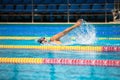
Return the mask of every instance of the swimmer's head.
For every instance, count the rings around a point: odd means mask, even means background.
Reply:
[[[38,42],[43,44],[47,42],[48,41],[44,38],[46,37],[43,37],[37,40]]]

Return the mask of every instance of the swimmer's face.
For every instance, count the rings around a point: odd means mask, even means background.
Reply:
[[[46,38],[44,37],[39,39],[38,38],[38,42],[39,42],[43,44],[47,42]]]

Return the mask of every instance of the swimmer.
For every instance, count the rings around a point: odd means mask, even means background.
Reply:
[[[56,44],[62,44],[60,40],[61,36],[62,37],[75,28],[80,26],[83,20],[81,19],[79,19],[74,25],[70,27],[59,33],[50,38],[49,42],[48,39],[47,41],[45,37],[38,39],[38,42],[42,44],[48,43],[52,42]]]

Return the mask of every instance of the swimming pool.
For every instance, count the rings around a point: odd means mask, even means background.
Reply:
[[[22,64],[20,62],[16,64],[7,63],[7,64],[3,62],[3,63],[0,64],[0,74],[1,72],[0,79],[3,80],[51,80],[59,80],[63,79],[64,80],[68,79],[77,80],[119,80],[120,78],[120,63],[116,64],[119,66],[111,65],[91,65],[86,64],[84,65],[74,65],[59,64],[48,63],[44,64]],[[13,44],[15,48],[18,44],[23,46],[27,45],[32,46],[41,46],[40,44],[36,42],[36,38],[37,39],[42,36],[50,37],[55,34],[59,32],[72,25],[73,24],[0,24],[0,45],[9,46]],[[0,58],[33,58],[52,59],[67,59],[94,60],[115,60],[119,61],[120,59],[120,55],[119,48],[118,47],[118,51],[112,52],[107,52],[85,51],[81,51],[59,50],[43,50],[29,49],[1,48],[0,51]],[[95,26],[96,32],[97,40],[94,44],[88,45],[91,46],[115,46],[119,47],[120,45],[120,24],[92,24]],[[76,44],[71,46],[88,46],[86,45],[81,45]]]

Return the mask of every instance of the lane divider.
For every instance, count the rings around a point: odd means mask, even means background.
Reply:
[[[32,36],[34,37],[22,36],[0,36],[0,40],[6,39],[19,40],[35,40],[40,38],[41,37],[36,37]],[[108,37],[110,38],[101,37],[96,39],[101,40],[120,40],[120,38],[114,37],[116,38]],[[71,37],[71,40],[75,40],[75,37]],[[50,37],[45,37],[48,39],[50,39]]]
[[[120,46],[39,46],[25,45],[0,45],[0,48],[5,49],[32,49],[45,50],[68,50],[71,51],[69,50],[76,51],[91,51],[104,52],[120,52]]]
[[[2,39],[6,39],[19,40],[30,40],[39,39],[41,37],[34,37],[22,36],[0,36],[1,41]]]
[[[92,66],[113,66],[120,67],[120,60],[90,60],[78,59],[74,59],[60,58],[0,58],[0,63],[13,64],[53,64],[68,65],[77,65]]]
[[[10,63],[17,64],[15,63],[20,64],[39,64],[43,63],[43,59],[41,58],[0,58],[0,63]]]

